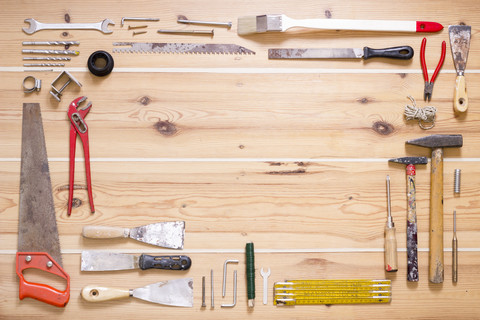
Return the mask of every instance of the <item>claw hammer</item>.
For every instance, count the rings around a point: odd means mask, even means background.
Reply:
[[[463,143],[463,139],[462,135],[442,135],[436,134],[408,141],[405,143],[407,144],[431,148],[432,150],[431,164],[430,197],[430,207],[429,250],[429,281],[433,283],[442,283],[444,279],[444,261],[443,238],[443,148],[450,147],[462,147]]]

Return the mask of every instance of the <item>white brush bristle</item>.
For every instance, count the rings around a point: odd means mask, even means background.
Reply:
[[[257,33],[257,17],[255,16],[246,16],[242,17],[239,17],[237,23],[237,34],[240,35],[247,35],[255,33]]]

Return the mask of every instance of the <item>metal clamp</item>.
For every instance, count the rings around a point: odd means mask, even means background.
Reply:
[[[52,91],[51,89],[50,93],[54,98],[60,102],[62,93],[67,86],[72,82],[76,84],[80,87],[82,87],[81,83],[76,80],[68,71],[64,71],[52,82],[51,87],[52,85]],[[55,86],[58,80],[64,76],[64,75],[69,78],[68,79],[64,85],[59,89],[58,90]]]
[[[40,91],[41,87],[41,80],[39,79],[37,79],[33,76],[28,76],[24,78],[22,85],[25,93],[30,93],[34,91]],[[32,79],[34,82],[34,86],[31,88],[27,88],[25,85],[25,83],[30,79]]]

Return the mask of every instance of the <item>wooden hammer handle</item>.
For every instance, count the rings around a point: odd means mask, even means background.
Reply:
[[[419,279],[418,271],[417,238],[417,228],[416,205],[416,194],[415,175],[416,177],[415,167],[413,164],[409,164],[406,169],[407,181],[407,253],[407,281],[418,281]]]
[[[429,249],[429,280],[433,283],[442,283],[444,279],[444,262],[443,239],[443,148],[432,148],[431,175],[430,215]]]

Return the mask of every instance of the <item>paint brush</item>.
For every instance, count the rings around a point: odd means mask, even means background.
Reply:
[[[381,20],[360,20],[338,19],[306,19],[296,20],[282,14],[269,14],[271,15],[247,16],[238,18],[238,24],[237,31],[238,35],[247,35],[256,33],[275,32],[284,32],[289,29],[295,27],[299,27],[316,29],[339,30],[378,31],[415,32],[436,32],[442,30],[443,26],[437,22],[417,21],[403,21]]]

